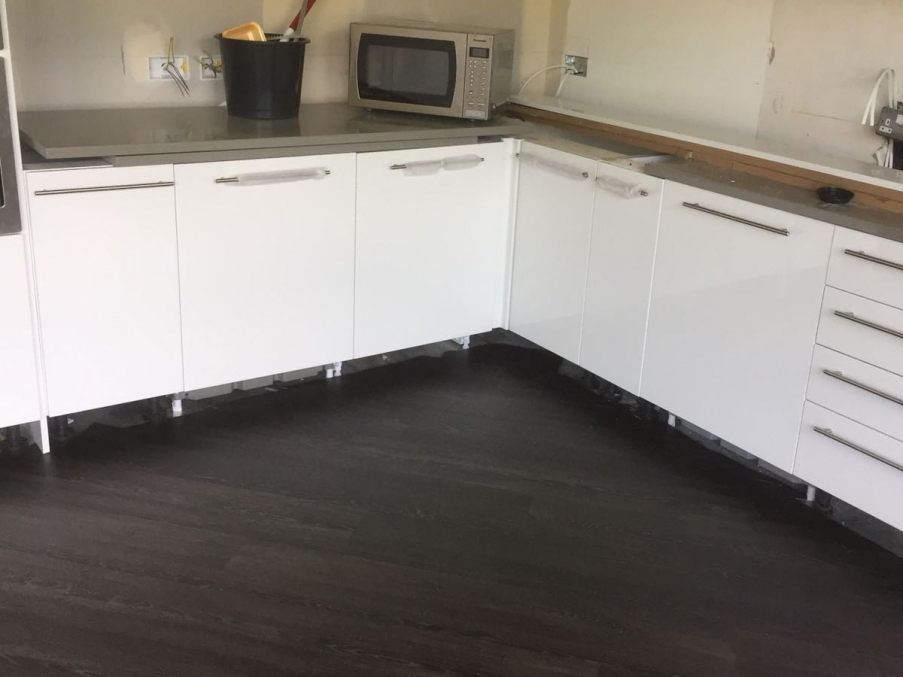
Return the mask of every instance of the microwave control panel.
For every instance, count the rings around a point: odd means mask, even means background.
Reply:
[[[491,80],[493,49],[493,38],[489,36],[471,35],[468,40],[467,71],[465,78],[465,95],[464,118],[479,120],[488,120],[491,112]]]

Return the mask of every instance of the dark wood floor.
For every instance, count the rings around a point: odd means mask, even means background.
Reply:
[[[698,447],[675,433],[640,423],[556,374],[557,362],[542,352],[488,345],[441,359],[423,359],[234,403],[158,427],[128,430],[93,428],[48,460],[7,462],[0,476],[0,675],[219,676],[339,675],[670,676],[742,675],[844,677],[903,674],[903,562],[804,506],[791,490]]]

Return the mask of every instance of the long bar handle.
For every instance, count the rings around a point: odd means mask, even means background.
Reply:
[[[266,172],[251,174],[244,174],[231,177],[216,178],[215,183],[222,184],[256,185],[273,184],[311,180],[321,180],[331,175],[331,170],[321,167],[296,171]]]
[[[572,179],[579,181],[584,181],[590,178],[589,173],[565,164],[546,159],[526,153],[517,154],[520,159],[536,166],[542,167]]]
[[[450,170],[472,169],[485,162],[485,158],[477,155],[468,155],[445,158],[433,161],[425,161],[395,164],[388,168],[393,171],[398,171],[434,170],[437,172],[443,169]]]
[[[903,339],[903,332],[898,331],[858,317],[853,312],[835,311],[835,315],[841,318],[876,330],[898,338]]]
[[[878,264],[898,270],[903,271],[903,264],[890,261],[870,255],[863,251],[858,251],[846,249],[845,254],[853,257]]]
[[[899,405],[903,406],[903,399],[896,397],[850,378],[843,374],[843,372],[826,369],[822,373],[832,378],[850,385]]]
[[[148,183],[94,187],[63,189],[44,190],[35,192],[35,196],[43,196],[66,195],[92,193],[122,191],[161,188],[175,186],[175,182],[158,182],[154,183]]]
[[[790,231],[786,229],[770,226],[746,219],[704,207],[696,203],[683,202],[684,207],[715,216],[731,221],[749,226],[785,237],[790,235]]]
[[[832,429],[818,427],[814,427],[814,431],[819,434],[838,443],[865,455],[872,458],[897,470],[903,471],[903,466],[863,447],[835,434]]]

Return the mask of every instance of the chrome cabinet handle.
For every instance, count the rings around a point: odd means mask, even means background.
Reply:
[[[858,251],[846,249],[845,254],[849,256],[878,264],[898,270],[903,271],[903,264],[896,263],[888,260],[872,256],[863,251]]]
[[[468,155],[445,158],[433,161],[426,161],[396,164],[389,166],[390,171],[407,171],[428,170],[437,172],[443,169],[450,170],[456,170],[471,169],[476,167],[485,162],[485,158],[477,155]]]
[[[331,170],[322,167],[295,171],[265,172],[239,175],[232,177],[217,178],[214,183],[221,184],[256,185],[273,184],[310,180],[321,180],[331,175]]]
[[[831,429],[818,427],[814,427],[815,432],[829,439],[883,463],[897,470],[903,471],[903,466],[863,447],[837,435]]]
[[[690,209],[711,215],[720,217],[727,220],[746,225],[772,233],[783,236],[790,236],[790,230],[766,225],[707,208],[695,203],[684,202],[683,206]]]
[[[586,172],[565,164],[550,160],[526,153],[521,153],[517,155],[521,160],[535,166],[541,167],[578,181],[584,181],[590,178],[590,174]]]
[[[897,404],[903,406],[903,400],[897,397],[881,391],[859,382],[844,375],[843,372],[824,369],[823,373],[832,378],[850,385]]]
[[[841,318],[876,330],[899,338],[903,339],[903,332],[898,331],[855,316],[855,314],[851,312],[835,311],[835,315]]]
[[[64,189],[43,190],[35,192],[35,196],[42,196],[65,195],[90,193],[135,190],[171,187],[175,186],[175,182],[158,182],[154,183],[148,183],[95,187]]]

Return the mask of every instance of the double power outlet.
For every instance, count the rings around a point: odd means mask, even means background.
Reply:
[[[205,55],[193,59],[195,67],[200,68],[200,80],[215,80],[219,78],[222,71],[222,60],[220,56],[209,56]],[[170,79],[169,75],[164,68],[169,60],[166,56],[153,56],[148,58],[148,69],[149,79],[153,81],[161,81]],[[177,55],[172,58],[173,63],[187,81],[191,79],[192,59],[184,55]]]

